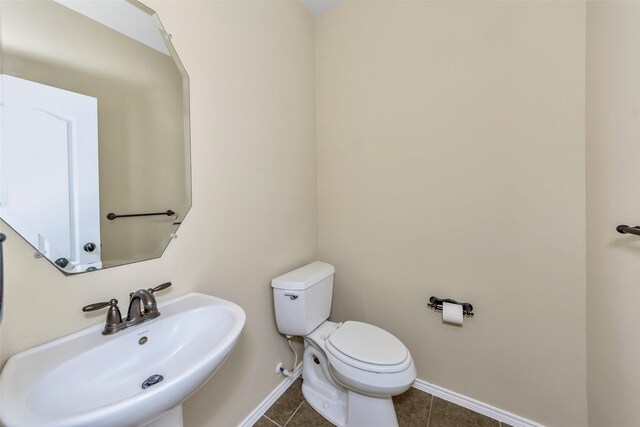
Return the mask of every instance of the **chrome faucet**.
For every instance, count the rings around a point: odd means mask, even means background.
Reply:
[[[117,299],[112,299],[108,302],[95,303],[86,306],[81,309],[85,312],[97,310],[102,308],[109,307],[104,329],[102,335],[109,335],[132,326],[157,318],[161,314],[158,310],[154,293],[165,289],[171,286],[171,282],[166,282],[154,288],[145,289],[141,289],[130,294],[130,302],[127,317],[123,320],[119,309]]]

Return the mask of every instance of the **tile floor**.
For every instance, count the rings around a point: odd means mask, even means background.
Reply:
[[[424,392],[413,388],[393,399],[400,427],[512,427],[503,423],[441,399]],[[304,399],[301,391],[302,381],[300,377],[267,411],[254,425],[254,427],[331,427],[332,425],[314,410]]]

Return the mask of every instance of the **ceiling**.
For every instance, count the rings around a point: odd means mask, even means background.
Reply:
[[[327,11],[345,1],[346,0],[301,0],[302,2],[313,15],[316,16]]]

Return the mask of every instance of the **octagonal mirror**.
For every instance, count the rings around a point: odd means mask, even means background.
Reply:
[[[156,13],[137,1],[122,0],[2,0],[0,4],[0,218],[66,275],[160,257],[170,242],[191,206],[188,77]]]

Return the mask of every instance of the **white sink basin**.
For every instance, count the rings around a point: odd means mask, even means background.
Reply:
[[[139,426],[151,421],[178,405],[205,383],[232,351],[244,326],[246,317],[242,307],[225,300],[197,293],[192,293],[158,305],[161,317],[108,336],[101,335],[104,325],[98,325],[15,355],[8,360],[0,376],[0,423],[8,427]],[[145,380],[156,374],[163,375],[163,380],[145,389],[141,387]],[[146,344],[138,343],[143,337],[147,337]]]

